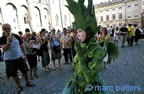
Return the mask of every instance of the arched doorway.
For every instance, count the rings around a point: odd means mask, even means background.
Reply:
[[[39,32],[41,29],[42,25],[41,16],[40,9],[38,7],[34,7],[32,11],[33,11],[32,18],[33,27],[35,32]]]
[[[19,29],[18,21],[17,10],[16,6],[15,5],[11,3],[7,3],[4,9],[5,9],[4,12],[5,17],[4,15],[4,21],[5,23],[9,23],[10,24],[12,28],[12,32],[17,33],[18,33]]]
[[[48,12],[49,14],[48,9],[44,8],[43,11],[43,16],[42,14],[43,18],[42,23],[43,23],[42,27],[46,29],[49,29],[49,19]]]
[[[2,18],[1,7],[0,10],[0,38],[2,35],[2,22],[3,24]]]
[[[22,5],[20,8],[19,14],[20,20],[19,18],[20,27],[23,32],[24,33],[26,32],[24,32],[26,28],[30,28],[29,23],[28,9],[25,5]]]

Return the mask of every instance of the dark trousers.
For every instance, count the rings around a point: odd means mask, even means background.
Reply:
[[[68,63],[68,60],[69,58],[72,63],[72,57],[71,48],[65,48],[63,49],[64,51],[65,63]]]
[[[135,37],[133,35],[130,41],[130,46],[133,46],[133,42]]]

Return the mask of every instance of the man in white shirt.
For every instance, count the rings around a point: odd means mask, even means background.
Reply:
[[[64,53],[65,60],[65,64],[69,63],[68,62],[68,56],[70,58],[70,62],[72,62],[72,56],[71,49],[66,43],[66,42],[70,37],[68,33],[67,35],[67,29],[65,28],[63,28],[63,33],[60,40],[62,49],[63,49]]]

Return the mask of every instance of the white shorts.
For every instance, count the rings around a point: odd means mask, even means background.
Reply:
[[[114,40],[118,40],[119,36],[114,36]]]
[[[107,53],[103,61],[106,62],[108,61],[108,53]]]

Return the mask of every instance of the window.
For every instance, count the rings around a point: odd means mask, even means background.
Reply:
[[[55,0],[52,0],[53,2],[54,5]]]
[[[96,21],[99,22],[98,19],[98,17],[96,17]]]
[[[135,10],[134,13],[134,17],[138,17],[138,10]]]
[[[106,20],[109,21],[109,15],[106,15]]]
[[[114,10],[115,10],[115,8],[111,9]]]
[[[119,7],[119,9],[122,9],[122,7]]]
[[[119,23],[119,27],[122,27],[122,23]]]
[[[126,6],[129,8],[132,6],[130,5]]]
[[[122,13],[119,13],[119,19],[122,19]]]
[[[101,16],[101,21],[103,21],[103,16]]]
[[[138,6],[140,4],[135,4],[135,6]]]
[[[60,25],[59,24],[59,18],[57,14],[56,14],[55,18],[56,22],[56,26]]]
[[[66,27],[67,24],[67,18],[65,14],[64,19],[64,23]]]
[[[41,3],[41,0],[37,1],[40,3]]]
[[[25,14],[24,17],[24,24],[28,24],[29,23],[29,19],[27,14]]]
[[[44,15],[44,18],[47,19],[47,17],[48,16]]]
[[[131,12],[129,12],[131,11],[127,12],[127,18],[131,18]]]
[[[113,14],[112,17],[113,20],[115,20],[115,14]]]

